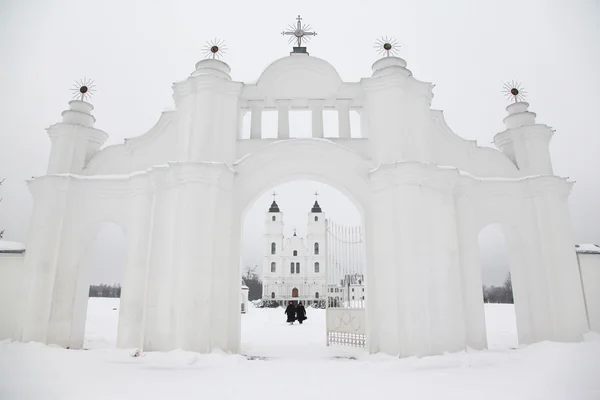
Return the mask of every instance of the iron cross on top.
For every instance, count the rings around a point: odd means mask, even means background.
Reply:
[[[311,36],[315,36],[318,34],[315,32],[310,32],[311,26],[302,23],[302,18],[298,14],[296,27],[292,24],[288,25],[289,31],[282,32],[282,35],[287,35],[291,36],[289,40],[289,44],[296,40],[297,42],[297,47],[301,47],[303,39],[306,43],[310,38]]]

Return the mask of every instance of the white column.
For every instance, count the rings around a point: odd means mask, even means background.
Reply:
[[[324,100],[310,100],[310,106],[312,113],[312,138],[324,138],[323,117],[323,106]]]
[[[287,139],[290,137],[289,126],[289,116],[290,100],[277,100],[276,105],[278,112],[278,139]]]
[[[360,116],[360,120],[361,130],[360,134],[361,138],[367,138],[369,137],[368,128],[368,112],[364,109],[366,108],[362,108],[358,110],[358,112]]]
[[[147,285],[148,267],[148,256],[150,245],[151,215],[153,199],[150,193],[150,178],[147,174],[134,176],[131,180],[131,189],[133,194],[130,200],[129,225],[127,233],[128,253],[124,276],[120,305],[117,344],[118,348],[143,348],[145,298]]]
[[[349,115],[350,107],[350,100],[338,100],[336,106],[338,111],[339,137],[342,138],[351,138],[350,131],[350,119]]]
[[[250,101],[251,117],[251,128],[250,139],[261,139],[262,129],[262,117],[263,105],[262,101],[260,102],[254,101]]]

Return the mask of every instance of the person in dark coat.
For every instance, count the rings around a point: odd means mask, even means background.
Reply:
[[[286,307],[285,314],[287,314],[287,321],[290,325],[294,325],[293,324],[296,319],[296,306],[294,305],[292,301],[290,301],[288,306]]]
[[[306,320],[307,319],[306,314],[306,310],[304,306],[300,301],[296,309],[296,317],[300,324],[302,324],[304,320]]]

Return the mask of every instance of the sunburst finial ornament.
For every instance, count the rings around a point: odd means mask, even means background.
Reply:
[[[96,90],[95,87],[95,82],[91,79],[87,78],[83,78],[75,82],[71,90],[73,94],[73,99],[77,99],[83,101],[89,100],[93,95]]]
[[[395,56],[398,54],[397,50],[400,46],[397,41],[397,40],[392,37],[386,37],[382,37],[376,40],[374,47],[380,56],[384,54],[386,57]]]
[[[302,19],[300,15],[298,15],[296,25],[292,24],[288,25],[288,31],[283,31],[282,35],[286,35],[290,36],[288,43],[292,43],[296,40],[298,48],[302,47],[302,42],[308,42],[312,36],[316,36],[317,34],[315,31],[311,32],[311,26],[307,24],[302,23]]]
[[[215,38],[211,41],[207,41],[202,49],[204,54],[205,59],[206,58],[219,59],[224,56],[227,51],[227,49],[225,41],[217,38]]]
[[[512,100],[516,103],[519,102],[524,101],[527,93],[523,87],[522,84],[516,81],[510,81],[503,84],[503,92],[508,99]]]

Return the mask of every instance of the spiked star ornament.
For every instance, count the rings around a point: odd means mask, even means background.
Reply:
[[[514,103],[520,102],[525,100],[526,96],[526,92],[521,83],[514,81],[510,81],[503,84],[503,92],[508,99],[514,101]]]
[[[397,56],[398,52],[397,50],[400,46],[397,41],[397,40],[391,37],[382,37],[376,40],[374,47],[378,55],[382,56],[383,54],[387,57],[393,56]]]
[[[227,47],[225,41],[217,38],[213,38],[215,39],[206,42],[202,50],[205,58],[219,59],[222,58],[227,51]]]
[[[73,99],[77,99],[83,101],[89,100],[93,95],[96,90],[95,87],[95,82],[91,79],[87,78],[83,78],[75,82],[70,90],[73,94]]]

